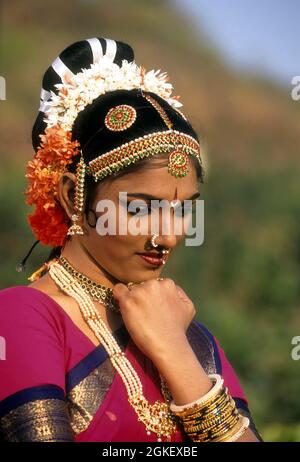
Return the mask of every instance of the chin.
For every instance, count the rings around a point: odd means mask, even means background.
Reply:
[[[129,282],[141,282],[160,277],[161,273],[161,269],[154,269],[150,270],[141,270],[133,272],[126,276],[126,283]]]
[[[125,284],[129,282],[140,282],[160,277],[161,274],[166,265],[154,266],[153,267],[142,262],[142,264],[139,259],[137,261],[135,257],[133,261],[128,257],[127,262],[124,266],[124,271],[122,267],[122,273],[118,275],[113,275],[116,279]]]

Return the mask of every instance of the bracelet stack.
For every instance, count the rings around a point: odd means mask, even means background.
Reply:
[[[182,424],[185,432],[193,441],[200,442],[233,442],[240,438],[244,433],[248,427],[250,422],[248,418],[239,414],[234,401],[228,393],[228,389],[223,386],[224,379],[219,374],[212,374],[208,376],[212,380],[213,386],[205,396],[191,403],[181,406],[177,406],[172,400],[170,404],[170,409],[173,414],[178,417]]]

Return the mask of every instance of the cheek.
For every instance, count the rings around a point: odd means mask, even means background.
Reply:
[[[109,260],[121,263],[122,259],[128,259],[143,248],[145,239],[147,239],[148,231],[148,226],[150,229],[150,219],[146,216],[136,219],[126,212],[128,211],[120,207],[120,212],[116,206],[116,215],[112,218],[116,221],[108,227],[108,221],[103,221],[104,230],[100,231],[101,227],[99,227],[97,232],[97,221],[94,220],[95,227],[88,227],[88,233],[85,238],[85,244],[91,253],[100,261],[107,264]],[[141,235],[139,223],[144,223],[143,229],[146,232]],[[112,234],[101,235],[109,227]],[[102,216],[99,212],[98,219]],[[138,233],[134,232],[138,228]]]
[[[120,206],[117,210],[116,221],[116,228],[120,233],[120,238],[127,237],[128,243],[136,241],[138,239],[146,239],[150,233],[151,229],[151,220],[150,215],[145,214],[140,216],[140,217],[132,215],[128,212],[124,206]]]
[[[138,247],[137,241],[139,238],[139,236],[122,235],[108,235],[102,236],[97,233],[96,229],[94,229],[91,234],[88,240],[88,245],[90,249],[95,257],[99,258],[99,261],[106,261],[111,259],[120,263],[122,259],[127,259],[131,255],[137,251]]]

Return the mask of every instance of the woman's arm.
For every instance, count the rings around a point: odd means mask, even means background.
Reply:
[[[42,294],[28,287],[17,286],[0,291],[0,335],[5,338],[7,349],[6,359],[0,362],[0,436],[7,442],[41,442],[74,441],[74,436],[70,423],[65,393],[65,375],[64,334],[54,314],[45,303]]]
[[[189,326],[196,314],[195,307],[184,291],[169,278],[159,281],[151,279],[139,285],[133,286],[130,290],[123,284],[116,284],[113,290],[115,300],[119,303],[121,313],[127,329],[133,341],[143,353],[151,359],[165,380],[172,395],[174,401],[177,406],[190,403],[204,396],[212,386],[210,379],[204,370],[189,343],[186,335]],[[239,441],[259,441],[251,430],[247,429]]]
[[[172,350],[161,350],[157,356],[153,355],[152,360],[162,376],[164,377],[176,405],[183,405],[194,401],[205,395],[210,389],[212,385],[209,378],[200,364],[198,359],[194,353],[186,337],[183,337],[181,342],[177,342]],[[236,441],[241,442],[257,442],[259,441],[252,431],[249,427],[244,434]]]

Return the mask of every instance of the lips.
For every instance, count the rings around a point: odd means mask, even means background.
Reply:
[[[145,253],[138,253],[138,254],[143,260],[152,265],[159,266],[165,263],[169,255],[156,252],[147,252]]]
[[[162,253],[156,252],[146,252],[144,253],[139,253],[139,255],[142,255],[152,257],[160,258],[162,257]]]

